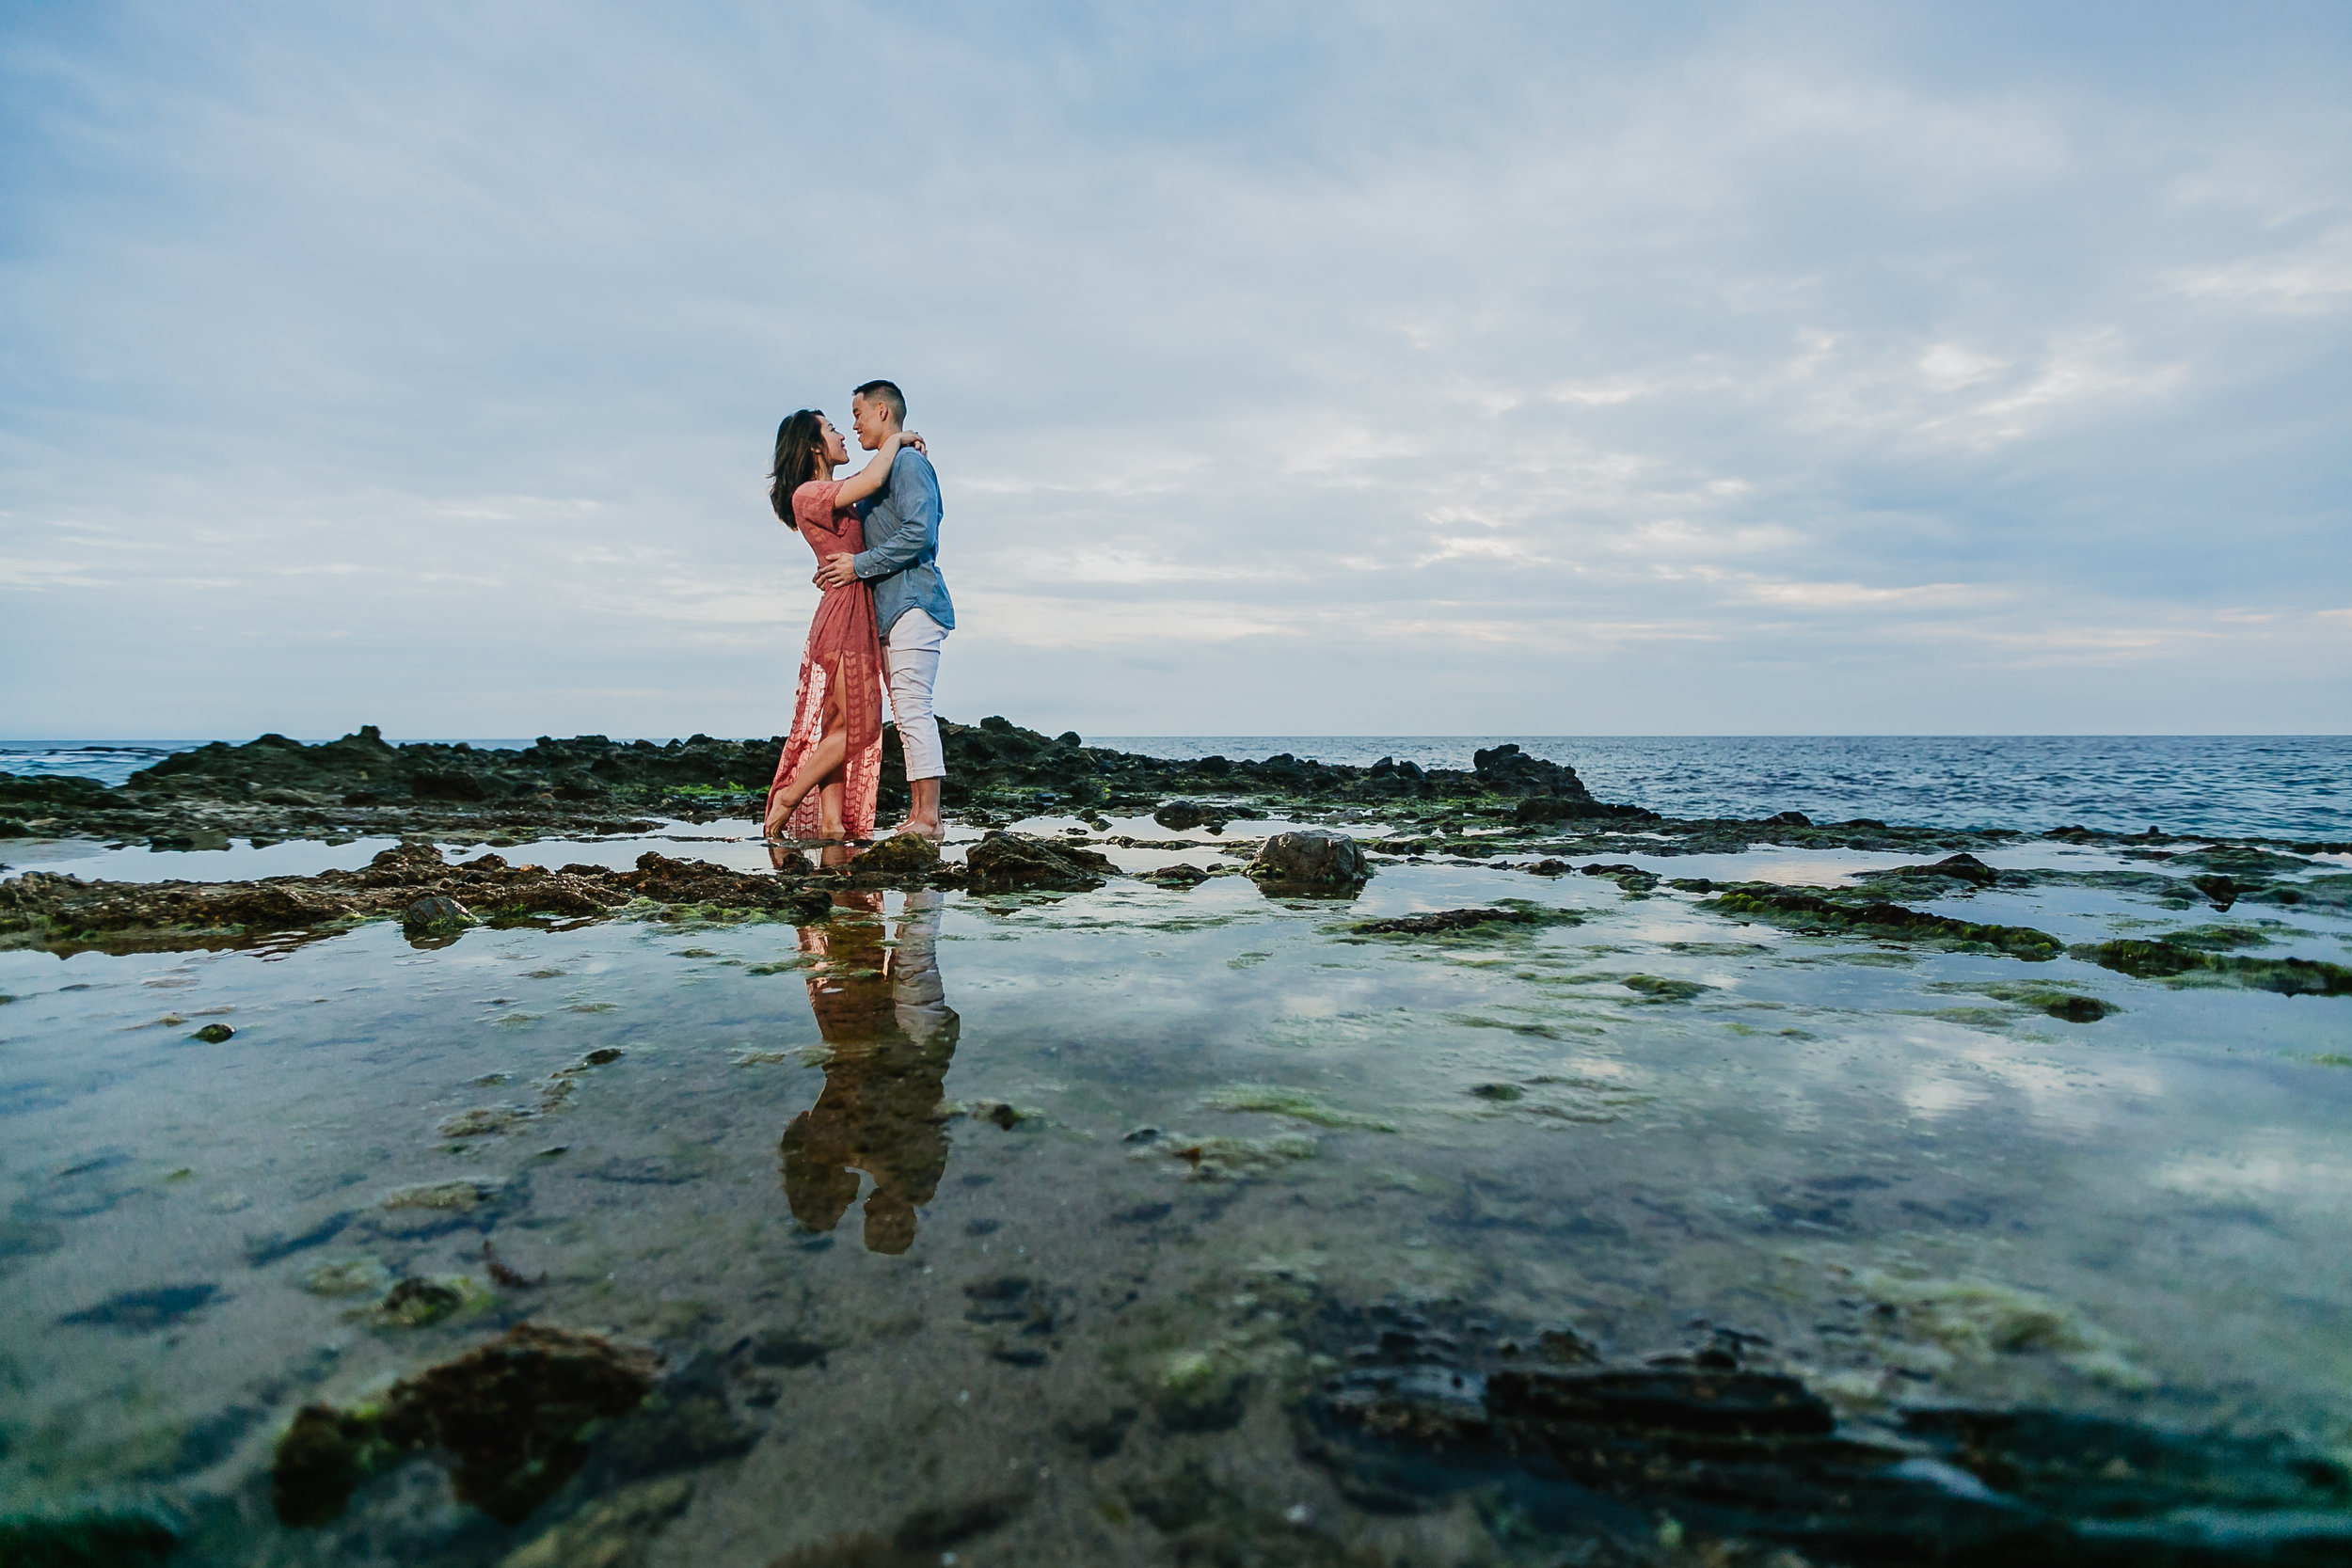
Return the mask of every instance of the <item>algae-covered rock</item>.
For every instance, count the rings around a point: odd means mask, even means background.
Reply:
[[[1993,949],[2035,962],[2055,958],[2065,949],[2058,938],[2033,928],[1963,922],[1870,898],[1836,898],[1822,892],[1751,882],[1724,888],[1698,907],[1724,914],[1786,924],[1806,933],[1851,934],[1901,941],[1925,941],[1968,948]]]
[[[429,934],[453,934],[479,923],[464,903],[445,895],[430,895],[412,901],[403,911],[403,924],[411,933]]]
[[[223,1043],[232,1037],[235,1032],[230,1026],[216,1022],[202,1027],[193,1032],[191,1038],[208,1044]]]
[[[1542,911],[1527,909],[1470,908],[1359,922],[1350,928],[1359,935],[1387,934],[1408,935],[1437,934],[1483,927],[1575,924],[1580,918],[1569,911]]]
[[[1117,869],[1106,857],[1079,846],[1058,843],[1031,834],[993,831],[967,851],[966,863],[972,892],[988,893],[1031,888],[1062,891],[1087,891],[1101,887]]]
[[[1620,983],[1651,1002],[1672,1003],[1688,1001],[1712,988],[1699,982],[1639,974],[1625,976]]]
[[[493,1105],[470,1108],[443,1119],[437,1126],[438,1136],[449,1139],[465,1139],[504,1133],[533,1118],[536,1114],[529,1108],[516,1105]]]
[[[462,1356],[394,1384],[378,1403],[342,1411],[323,1403],[305,1407],[278,1443],[273,1471],[274,1506],[281,1522],[297,1527],[324,1524],[342,1514],[353,1490],[367,1478],[428,1447],[448,1455],[455,1496],[509,1526],[519,1523],[574,1475],[588,1456],[582,1431],[593,1421],[621,1417],[636,1409],[654,1386],[657,1364],[651,1353],[619,1347],[599,1336],[525,1324]]]
[[[1361,846],[1351,836],[1329,829],[1305,829],[1275,834],[1265,840],[1247,868],[1247,874],[1271,893],[1349,895],[1360,888],[1372,871]]]
[[[2204,952],[2168,941],[2120,940],[2069,948],[2069,955],[2135,977],[2232,986],[2289,995],[2352,996],[2352,968],[2321,960],[2252,958]]]
[[[1287,1163],[1313,1158],[1319,1150],[1315,1138],[1304,1133],[1283,1133],[1262,1139],[1199,1137],[1148,1128],[1128,1135],[1124,1141],[1136,1145],[1131,1158],[1170,1158],[1184,1163],[1191,1179],[1211,1181],[1267,1175]]]
[[[926,878],[939,869],[941,861],[938,844],[922,834],[909,832],[897,834],[860,854],[854,863],[854,869],[861,874]]]
[[[1272,1085],[1240,1085],[1215,1091],[1201,1101],[1207,1108],[1228,1112],[1277,1114],[1327,1128],[1396,1132],[1396,1123],[1380,1117],[1334,1107],[1302,1091]]]
[[[380,1207],[389,1211],[420,1209],[457,1213],[468,1213],[492,1199],[499,1190],[499,1182],[485,1178],[462,1178],[444,1181],[414,1185],[394,1190],[381,1198]]]
[[[374,1309],[375,1320],[384,1326],[412,1328],[430,1326],[463,1312],[478,1309],[493,1301],[490,1293],[466,1275],[404,1279],[393,1285]]]
[[[1244,1414],[1252,1380],[1246,1361],[1219,1348],[1181,1350],[1159,1358],[1150,1369],[1147,1391],[1160,1424],[1179,1432],[1210,1432],[1227,1430],[1238,1423]]]

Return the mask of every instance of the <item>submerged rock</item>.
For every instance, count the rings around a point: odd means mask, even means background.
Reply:
[[[1247,868],[1247,873],[1269,892],[1352,895],[1372,874],[1362,847],[1349,835],[1327,829],[1305,829],[1273,834],[1265,840]]]
[[[389,1211],[418,1209],[466,1213],[491,1200],[498,1193],[500,1183],[488,1179],[467,1178],[433,1183],[414,1185],[394,1190],[382,1199],[380,1207]]]
[[[1717,887],[1716,895],[1698,906],[1716,912],[1787,924],[1807,933],[1846,933],[1901,941],[1924,941],[2000,951],[2033,962],[2055,958],[2065,949],[2057,937],[2027,927],[1969,923],[1866,897],[1839,898],[1823,892],[1754,882]]]
[[[2168,941],[2120,940],[2069,948],[2069,955],[2137,978],[2204,981],[2290,995],[2352,996],[2352,968],[2321,960],[2249,958],[2202,951]]]
[[[1100,887],[1117,869],[1107,858],[1088,848],[1025,833],[993,831],[967,851],[966,864],[971,891],[988,893],[1031,888],[1062,891],[1088,891]]]
[[[303,1288],[313,1294],[331,1297],[357,1295],[378,1295],[389,1290],[393,1282],[389,1268],[373,1256],[321,1263],[305,1276]]]
[[[1704,983],[1635,973],[1625,977],[1620,984],[1653,1002],[1669,1003],[1688,1001],[1711,989]]]
[[[386,1326],[413,1328],[430,1326],[459,1313],[490,1304],[490,1294],[468,1276],[463,1275],[405,1279],[393,1285],[373,1311],[377,1321]]]
[[[590,1422],[628,1415],[653,1390],[657,1363],[650,1352],[620,1348],[598,1336],[525,1324],[460,1357],[394,1384],[378,1403],[345,1411],[323,1403],[304,1407],[278,1446],[272,1476],[276,1513],[292,1527],[322,1525],[339,1516],[360,1481],[428,1447],[448,1455],[455,1496],[506,1525],[517,1524],[569,1480],[588,1457],[583,1433]]]
[[[211,1283],[193,1283],[123,1291],[90,1307],[64,1315],[57,1320],[61,1324],[106,1327],[128,1333],[143,1333],[175,1325],[221,1299],[218,1286]]]
[[[1438,933],[1494,925],[1538,925],[1549,923],[1552,918],[1548,912],[1520,909],[1471,908],[1355,923],[1351,929],[1359,935],[1384,934],[1418,935]],[[1573,923],[1572,915],[1561,923]]]

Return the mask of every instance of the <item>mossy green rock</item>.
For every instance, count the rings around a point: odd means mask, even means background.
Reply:
[[[941,863],[939,847],[932,840],[920,834],[909,832],[894,835],[863,853],[856,860],[854,869],[860,873],[914,877],[927,877],[938,869]]]
[[[1718,912],[1791,926],[1803,931],[1844,934],[1993,949],[2032,961],[2054,959],[2065,949],[2058,938],[2034,928],[1964,922],[1874,899],[1845,900],[1830,896],[1818,890],[1795,889],[1762,883],[1748,883],[1724,889],[1699,907]]]
[[[2217,983],[2289,995],[2352,996],[2352,968],[2321,960],[2246,958],[2201,951],[2164,941],[2120,940],[2071,948],[2069,955],[2137,978]]]

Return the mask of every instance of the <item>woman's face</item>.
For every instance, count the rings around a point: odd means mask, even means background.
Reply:
[[[844,437],[831,423],[829,420],[820,415],[819,419],[823,448],[827,461],[837,466],[848,463],[849,456]]]

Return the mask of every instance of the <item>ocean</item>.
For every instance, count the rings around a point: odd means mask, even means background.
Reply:
[[[1894,823],[2040,830],[2070,825],[2135,832],[2147,830],[2334,840],[2352,838],[2352,736],[1089,736],[1088,744],[1167,757],[1262,758],[1283,752],[1337,764],[1370,764],[1386,755],[1429,767],[1468,768],[1478,749],[1515,742],[1532,755],[1573,767],[1597,797],[1683,817],[1758,817],[1793,808],[1820,822],[1869,817]],[[117,785],[163,756],[199,742],[69,740],[0,742],[0,769],[23,775],[75,775]],[[474,739],[480,747],[524,747],[528,738]]]

